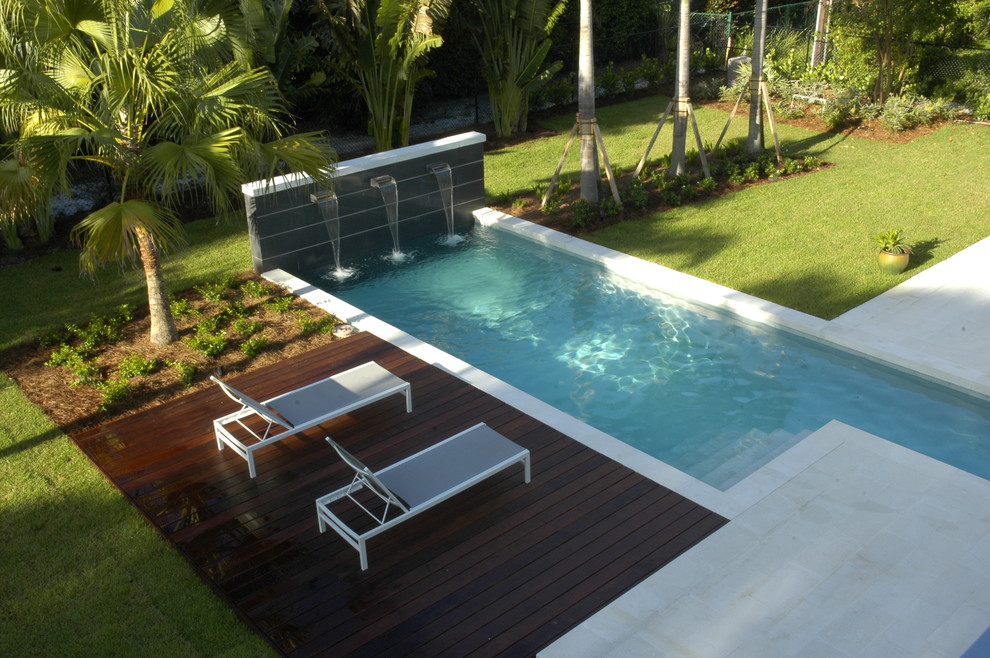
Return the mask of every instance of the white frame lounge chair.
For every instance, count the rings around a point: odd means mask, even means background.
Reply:
[[[325,532],[328,525],[359,552],[361,570],[368,569],[367,540],[457,494],[479,482],[517,463],[523,463],[525,483],[531,482],[530,452],[482,423],[474,426],[374,473],[330,438],[326,439],[342,458],[356,473],[350,484],[316,499],[316,507],[320,533]],[[356,532],[330,510],[330,504],[347,497],[373,518],[377,525],[362,533]],[[384,509],[377,515],[353,496],[365,487],[384,502]]]
[[[248,462],[250,477],[256,478],[255,451],[389,396],[402,393],[406,397],[406,412],[412,412],[411,385],[373,361],[356,367],[259,403],[216,377],[210,376],[230,398],[241,405],[241,409],[213,421],[218,449],[223,450],[226,444]],[[247,423],[255,420],[253,428]]]

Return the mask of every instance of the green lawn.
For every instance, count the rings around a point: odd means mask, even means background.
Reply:
[[[817,156],[835,165],[814,174],[752,187],[714,200],[637,219],[583,236],[588,240],[824,318],[832,318],[990,234],[990,194],[978,167],[990,149],[990,127],[956,124],[905,145],[877,142],[846,135],[821,134],[781,125],[782,148],[788,156]],[[563,116],[549,125],[565,133],[493,152],[485,157],[488,194],[510,199],[532,189],[536,182],[549,180],[563,147],[573,118]],[[611,161],[628,172],[635,167],[667,101],[649,99],[599,109],[598,118]],[[911,267],[901,276],[882,275],[876,266],[871,236],[888,228],[904,228],[916,248]],[[696,110],[703,140],[714,143],[725,123],[726,113],[701,107]],[[672,129],[665,125],[650,158],[669,152]],[[736,117],[728,137],[744,135],[746,117]],[[572,149],[565,171],[578,180],[576,149]]]
[[[816,174],[751,188],[703,204],[633,221],[585,236],[593,241],[827,318],[838,314],[987,235],[990,201],[980,166],[990,146],[989,128],[955,125],[907,145],[882,144],[846,136],[822,135],[785,127],[780,130],[788,155],[816,155],[836,165]],[[31,405],[9,379],[0,374],[0,562],[5,580],[0,592],[0,655],[269,655],[268,647],[250,632],[45,416]],[[138,271],[105,270],[94,280],[79,278],[76,252],[63,252],[0,270],[0,349],[27,340],[46,326],[87,320],[91,312],[106,312],[122,302],[144,303],[143,279]],[[242,216],[223,223],[200,221],[187,225],[190,246],[171,255],[165,272],[173,291],[250,268],[251,260]],[[550,179],[574,117],[563,116],[550,124],[564,133],[486,154],[488,194],[510,197],[530,191],[536,181]],[[599,114],[611,160],[628,171],[637,163],[667,99],[650,99],[600,109]],[[914,241],[922,241],[913,269],[901,277],[885,277],[876,272],[870,235],[889,227],[904,227]],[[714,141],[726,119],[723,113],[699,107],[697,114],[705,140]],[[651,156],[658,157],[669,148],[670,128],[666,126]],[[730,134],[743,134],[744,119],[739,117]],[[576,181],[576,148],[568,166]]]
[[[33,406],[9,378],[0,373],[0,570],[5,580],[0,590],[0,656],[273,656],[267,644],[251,632],[119,493],[39,409]],[[142,272],[109,268],[93,279],[79,278],[78,252],[71,250],[0,269],[0,346],[6,347],[30,338],[47,325],[87,321],[91,312],[105,313],[120,303],[146,303]],[[252,263],[243,220],[221,223],[209,219],[188,224],[189,246],[170,256],[165,273],[174,290],[248,269]]]

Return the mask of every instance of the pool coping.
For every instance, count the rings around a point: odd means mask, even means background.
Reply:
[[[729,519],[734,519],[843,443],[821,427],[725,491],[717,489],[528,394],[450,354],[415,337],[281,269],[265,272],[262,276],[363,331],[367,331],[452,374],[566,434],[614,460]],[[651,289],[718,310],[722,310],[749,322],[782,329],[864,356],[900,370],[924,376],[954,388],[990,398],[990,387],[960,366],[934,357],[924,364],[894,345],[863,332],[789,308],[586,241],[486,207],[473,213],[480,226],[494,226],[598,263],[616,274]]]

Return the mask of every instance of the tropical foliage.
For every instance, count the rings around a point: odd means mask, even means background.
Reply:
[[[161,268],[161,251],[182,241],[179,207],[191,198],[205,199],[218,214],[230,208],[243,182],[290,172],[305,172],[321,185],[328,185],[334,154],[323,134],[307,133],[283,138],[284,103],[269,69],[245,67],[237,46],[247,41],[237,3],[211,0],[0,0],[0,120],[4,131],[17,136],[3,145],[0,168],[0,198],[13,200],[19,215],[3,217],[8,223],[33,212],[37,220],[51,190],[68,190],[73,173],[82,165],[104,169],[117,187],[116,199],[86,216],[73,230],[73,237],[82,245],[81,264],[87,271],[109,262],[139,259],[144,269],[152,317],[150,341],[161,346],[177,338]]]
[[[551,46],[550,34],[566,7],[566,0],[473,0],[477,13],[476,42],[482,61],[482,72],[487,81],[495,131],[498,136],[508,136],[526,128],[530,93],[561,66],[557,62],[553,68],[545,61]]]
[[[417,83],[433,72],[423,67],[425,54],[444,43],[437,29],[449,12],[450,0],[319,0],[319,5],[331,28],[336,49],[341,56],[334,62],[349,78],[363,98],[369,113],[369,130],[378,151],[390,149],[397,138],[400,145],[408,145],[414,93]]]
[[[835,19],[840,26],[868,37],[874,54],[876,75],[873,96],[875,101],[882,103],[892,94],[901,94],[906,82],[918,64],[919,44],[923,42],[942,42],[960,17],[958,4],[941,0],[844,0],[835,6]]]

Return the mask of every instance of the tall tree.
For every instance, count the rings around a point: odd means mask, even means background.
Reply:
[[[747,142],[747,151],[751,156],[759,155],[764,149],[763,111],[764,103],[762,88],[764,83],[763,72],[766,36],[767,0],[757,0],[754,16],[753,48],[751,56],[750,102],[749,128]]]
[[[594,131],[595,113],[595,99],[592,0],[580,0],[580,30],[578,84],[578,119],[580,135],[580,159],[581,165],[580,188],[580,198],[591,203],[597,203],[599,199],[598,186],[600,174],[597,143]]]
[[[482,71],[488,87],[495,131],[498,136],[507,136],[526,128],[530,92],[546,75],[551,65],[545,62],[552,43],[549,35],[566,8],[566,0],[472,0],[477,12],[475,40],[482,60]]]
[[[329,22],[336,49],[342,56],[335,63],[351,80],[362,97],[369,112],[369,130],[378,151],[391,149],[396,138],[401,146],[408,145],[414,92],[419,81],[434,73],[423,67],[425,54],[444,43],[437,30],[448,14],[451,0],[318,0],[320,8]]]
[[[73,230],[73,236],[82,244],[81,267],[90,270],[111,261],[139,260],[144,270],[151,314],[150,342],[160,346],[177,339],[161,266],[162,250],[181,241],[182,233],[177,208],[190,197],[203,196],[218,213],[230,209],[244,181],[303,171],[320,184],[329,185],[334,154],[324,134],[309,133],[282,138],[284,104],[268,69],[245,69],[234,58],[236,25],[225,19],[232,7],[219,2],[192,0],[0,0],[0,122],[16,139],[4,147],[8,163],[13,158],[26,176],[37,182],[38,195],[69,186],[70,168],[80,160],[106,169],[118,187],[116,199],[86,216]],[[0,177],[0,185],[9,193],[8,177]]]
[[[670,163],[667,173],[668,177],[685,174],[687,170],[686,155],[686,146],[690,108],[689,85],[690,57],[690,0],[680,0],[680,6],[678,28],[678,40],[677,61],[675,79],[675,95],[673,111],[673,136]]]
[[[917,43],[923,41],[938,41],[951,27],[958,17],[959,3],[946,0],[842,0],[832,5],[840,10],[837,17],[841,23],[871,39],[875,56],[877,75],[873,96],[876,101],[882,103],[890,95],[901,90],[906,82],[917,51]]]

